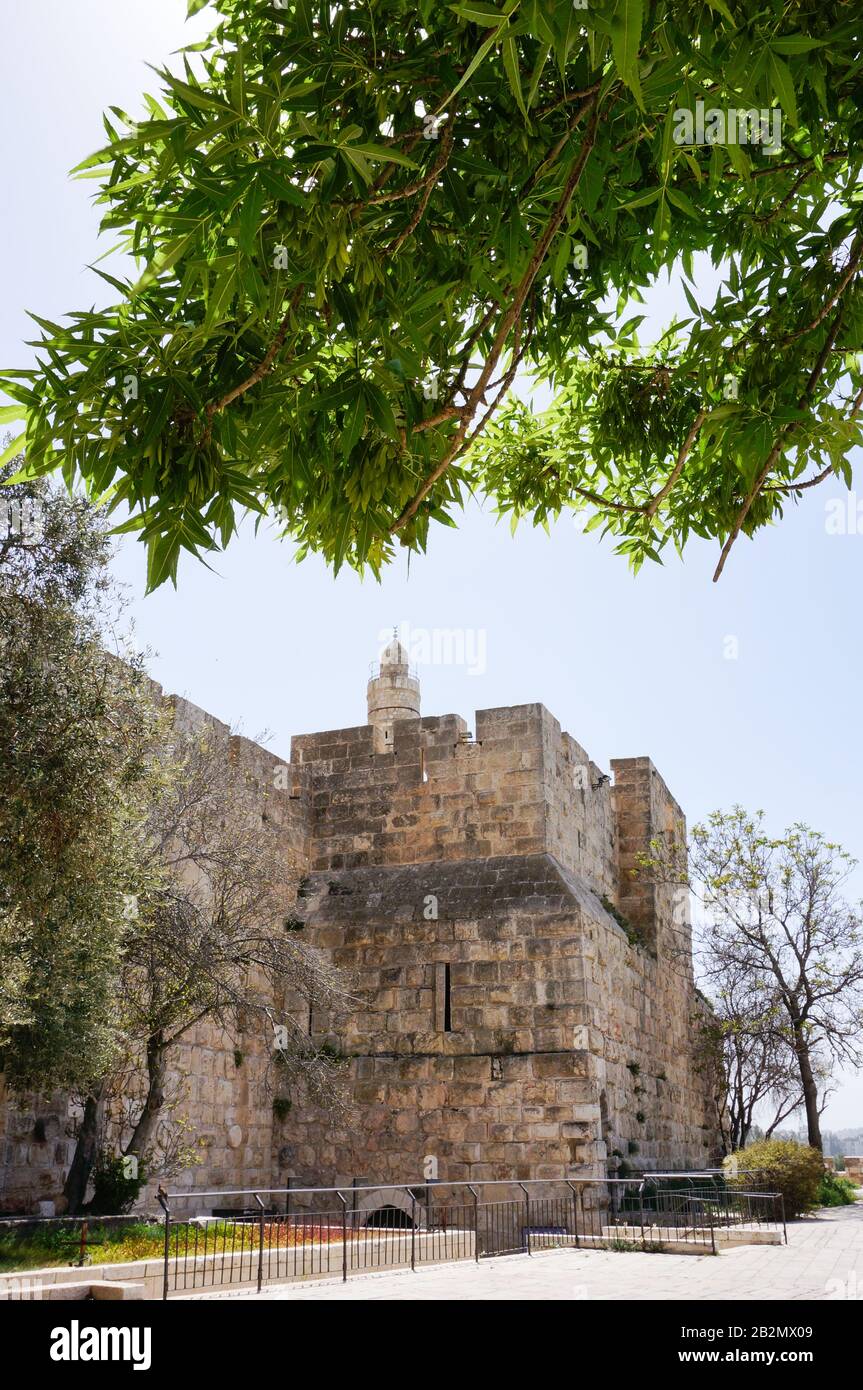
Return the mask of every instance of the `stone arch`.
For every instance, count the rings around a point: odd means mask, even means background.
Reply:
[[[393,1187],[391,1188],[380,1188],[358,1193],[353,1205],[360,1225],[367,1225],[374,1216],[388,1208],[403,1215],[407,1229],[411,1224],[412,1211],[414,1216],[417,1229],[424,1224],[425,1211],[423,1206],[418,1200],[413,1207],[409,1190]]]

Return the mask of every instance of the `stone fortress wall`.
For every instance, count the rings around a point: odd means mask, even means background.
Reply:
[[[422,717],[417,683],[397,642],[392,642],[369,688],[369,724],[293,738],[290,764],[172,696],[178,726],[209,720],[237,771],[250,807],[278,837],[287,862],[299,866],[291,925],[350,977],[352,1005],[328,1018],[314,1010],[302,1020],[313,1040],[341,1056],[346,1117],[335,1121],[296,1095],[275,1108],[271,1037],[228,1038],[206,1025],[175,1051],[174,1070],[189,1125],[205,1141],[204,1160],[170,1185],[191,1190],[421,1181],[430,1157],[442,1181],[597,1176],[636,1168],[703,1167],[716,1153],[705,1081],[689,1053],[696,1003],[688,929],[668,892],[632,874],[653,837],[684,835],[683,815],[648,758],[615,760],[613,784],[540,703],[477,712],[473,736],[459,716]],[[66,1100],[16,1107],[0,1098],[0,1138],[5,1134],[0,1207],[20,1209],[59,1193],[70,1150]]]
[[[270,1181],[273,1114],[269,1083],[273,1040],[257,1031],[231,1036],[206,1022],[195,1027],[173,1050],[167,1093],[176,1100],[175,1116],[187,1123],[189,1139],[200,1146],[202,1161],[170,1181],[170,1186],[205,1188],[269,1185]],[[53,1202],[58,1213],[63,1209],[62,1188],[74,1151],[74,1124],[82,1112],[75,1098],[65,1094],[14,1096],[8,1093],[0,1076],[0,1211],[35,1212],[40,1201]],[[285,777],[285,762],[258,743],[233,733],[228,726],[186,700],[173,695],[166,697],[178,732],[206,729],[222,748],[251,814],[259,818],[277,839],[286,864],[308,862],[308,796]],[[149,1184],[142,1204],[152,1208],[157,1181]],[[163,698],[161,687],[152,682],[154,697]]]

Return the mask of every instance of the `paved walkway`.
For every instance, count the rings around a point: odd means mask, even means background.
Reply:
[[[788,1224],[788,1245],[742,1247],[714,1256],[563,1250],[426,1267],[419,1270],[353,1276],[345,1283],[329,1280],[272,1287],[260,1294],[220,1293],[209,1297],[275,1300],[433,1300],[682,1300],[794,1300],[847,1298],[863,1300],[863,1200],[854,1206],[824,1210],[815,1217]]]

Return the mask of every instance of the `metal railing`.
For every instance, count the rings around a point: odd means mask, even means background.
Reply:
[[[158,1194],[164,1214],[163,1297],[240,1284],[261,1291],[264,1284],[394,1269],[558,1248],[655,1249],[689,1247],[713,1254],[734,1227],[742,1240],[757,1231],[785,1232],[780,1195],[723,1188],[709,1174],[691,1175],[685,1183],[675,1175],[626,1179],[547,1180],[379,1185]],[[186,1215],[188,1204],[218,1199],[219,1206],[206,1215]]]
[[[780,1236],[788,1243],[783,1198],[779,1193],[694,1179],[682,1184],[671,1185],[652,1178],[645,1178],[642,1198],[648,1229],[662,1232],[659,1238],[668,1245],[673,1239],[689,1240],[691,1231],[697,1233],[709,1228],[713,1249],[718,1243],[727,1245],[747,1240],[751,1243],[770,1236]]]
[[[350,1274],[476,1257],[478,1196],[466,1183],[467,1191],[450,1201],[428,1200],[429,1188],[398,1185],[344,1188],[300,1188],[208,1193],[159,1193],[164,1215],[164,1267],[163,1296],[237,1284],[255,1285],[259,1292],[264,1284],[339,1275],[345,1281]],[[219,1213],[209,1216],[179,1217],[176,1205],[218,1197]],[[227,1199],[243,1202],[234,1215],[223,1208]]]

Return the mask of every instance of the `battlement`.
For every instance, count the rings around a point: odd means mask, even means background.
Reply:
[[[674,844],[685,838],[684,814],[649,757],[611,759],[612,779],[540,702],[477,710],[472,730],[458,714],[430,716],[419,713],[419,685],[396,642],[370,682],[369,706],[373,723],[293,737],[289,764],[179,696],[168,696],[177,728],[208,727],[225,745],[225,755],[240,770],[262,816],[313,872],[547,853],[615,909],[630,930],[654,954],[678,946],[689,928],[686,904],[671,888],[654,884],[638,862],[659,836]]]
[[[579,876],[598,897],[608,900],[652,952],[664,946],[672,918],[671,890],[659,890],[639,869],[639,860],[659,834],[678,836],[685,826],[683,814],[648,757],[612,760],[613,780],[541,703],[477,710],[472,733],[464,719],[455,714],[428,717],[406,708],[381,723],[298,736],[292,740],[291,764],[309,799],[310,868],[318,871],[514,855],[551,854],[563,868]],[[405,682],[401,649],[393,645],[392,682]],[[383,696],[373,691],[369,709],[378,710]]]

